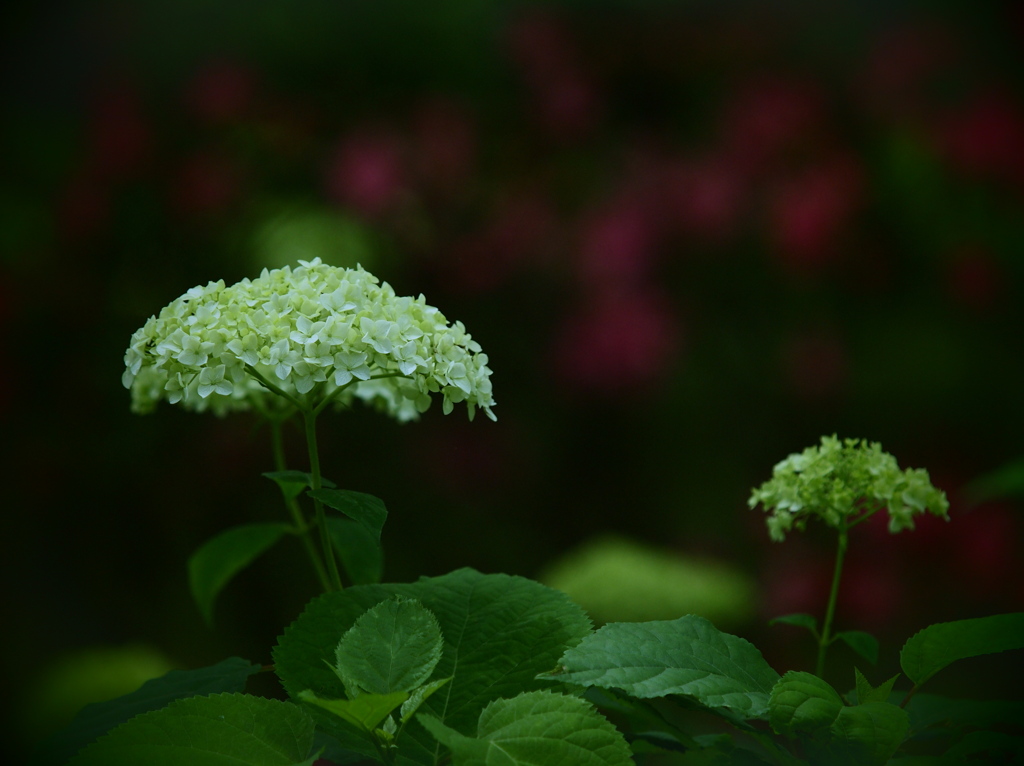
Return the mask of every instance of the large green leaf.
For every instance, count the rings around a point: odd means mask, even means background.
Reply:
[[[350,490],[326,489],[310,490],[308,494],[325,505],[340,512],[346,516],[362,525],[379,542],[382,529],[387,517],[387,511],[383,502],[375,496]]]
[[[353,586],[341,592],[327,594],[311,602],[301,616],[286,630],[274,652],[275,667],[287,692],[294,697],[308,689],[321,699],[337,699],[346,696],[343,683],[332,670],[338,641],[366,610],[397,595],[418,600],[436,616],[444,639],[444,649],[433,675],[453,679],[424,702],[422,709],[456,730],[468,733],[475,727],[481,709],[492,700],[549,686],[535,677],[554,666],[562,653],[590,631],[590,622],[582,610],[561,593],[524,578],[496,574],[486,575],[464,568],[441,577],[422,579],[414,583]],[[413,763],[432,763],[437,743],[419,727],[411,726],[400,741],[403,756]],[[311,710],[319,722],[346,746],[357,750],[364,745],[350,736],[326,712]]]
[[[909,717],[905,710],[886,702],[869,702],[864,704],[842,708],[830,729],[830,741],[824,752],[822,762],[831,766],[882,766],[887,763],[907,736],[909,729]]]
[[[480,715],[475,737],[465,736],[433,717],[424,715],[416,717],[435,737],[451,750],[454,766],[548,766],[552,764],[563,764],[575,766],[630,766],[633,762],[629,746],[619,732],[584,699],[545,691],[535,691],[490,703]]]
[[[62,766],[80,749],[117,726],[138,715],[161,708],[178,699],[221,692],[240,692],[244,690],[248,678],[260,670],[260,665],[233,656],[213,666],[200,669],[172,671],[161,677],[146,682],[136,691],[112,700],[91,704],[83,708],[69,725],[45,741],[32,760],[32,766]]]
[[[843,700],[833,687],[817,676],[804,671],[789,671],[776,683],[771,692],[769,707],[769,721],[775,732],[791,737],[814,733],[831,726],[844,706]]]
[[[290,703],[239,694],[221,694],[213,696],[188,698],[176,701],[164,708],[146,713],[127,722],[80,752],[68,766],[211,766],[294,766],[311,763],[314,722],[302,709]]]
[[[381,582],[383,570],[383,550],[380,540],[374,537],[374,533],[358,522],[344,517],[331,515],[326,518],[327,527],[331,540],[350,582],[355,585],[374,584]]]
[[[288,525],[280,523],[256,523],[234,527],[215,536],[202,545],[188,560],[189,580],[192,594],[206,622],[211,623],[214,602],[222,589],[231,579],[290,530]]]
[[[920,631],[909,639],[901,650],[900,661],[904,674],[917,685],[924,683],[937,672],[956,660],[1014,649],[1024,648],[1024,611],[987,617],[935,624]]]
[[[376,605],[358,618],[353,626],[342,637],[336,649],[336,671],[343,682],[350,698],[365,692],[384,695],[394,692],[410,692],[428,679],[441,657],[444,642],[435,616],[418,601],[399,596]]]
[[[720,631],[704,618],[691,615],[674,620],[639,623],[610,623],[565,653],[559,661],[559,669],[541,677],[587,687],[617,688],[637,697],[644,698],[685,695],[710,708],[723,708],[745,718],[763,718],[767,711],[769,695],[779,676],[765,661],[759,651],[746,640]]]
[[[895,705],[882,701],[865,701],[855,706],[847,706],[835,689],[822,679],[810,673],[791,670],[785,674],[772,690],[769,715],[771,726],[776,732],[792,738],[800,738],[813,763],[831,766],[879,766],[886,764],[909,733],[909,718],[906,712]],[[857,676],[858,692],[867,697],[887,694],[895,678],[874,690],[858,671]]]

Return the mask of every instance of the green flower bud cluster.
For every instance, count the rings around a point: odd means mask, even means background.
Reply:
[[[325,265],[318,258],[295,267],[263,271],[258,278],[226,286],[223,280],[190,289],[134,333],[125,355],[124,386],[132,391],[132,410],[141,413],[152,411],[161,399],[191,409],[219,413],[272,406],[267,383],[293,401],[334,403],[347,407],[356,397],[403,421],[417,418],[431,403],[431,394],[441,393],[446,415],[456,403],[465,402],[471,419],[477,406],[494,420],[489,360],[459,321],[450,325],[440,311],[419,298],[398,297],[390,286],[359,267],[350,270]]]
[[[801,453],[793,453],[774,467],[772,478],[753,491],[748,502],[751,509],[760,504],[770,515],[766,521],[772,540],[782,541],[791,529],[803,530],[809,517],[817,517],[829,526],[845,530],[883,508],[888,509],[890,533],[914,528],[913,516],[927,511],[948,519],[948,501],[945,494],[931,484],[927,471],[920,469],[900,470],[894,457],[882,450],[880,444],[854,439],[840,440],[834,435],[822,437],[820,446],[807,448]]]

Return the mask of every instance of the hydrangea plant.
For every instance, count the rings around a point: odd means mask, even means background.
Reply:
[[[752,492],[751,505],[764,504],[774,540],[818,517],[840,537],[832,590],[822,630],[811,615],[790,615],[777,621],[807,627],[818,640],[818,672],[776,671],[748,640],[721,631],[702,615],[636,622],[611,622],[595,630],[587,614],[565,594],[521,577],[462,570],[409,583],[381,583],[380,533],[388,512],[377,497],[336,489],[320,476],[313,422],[325,405],[364,397],[400,419],[421,412],[431,394],[491,411],[487,360],[458,323],[453,328],[425,301],[398,298],[364,271],[332,269],[314,261],[227,288],[220,282],[188,292],[137,332],[127,355],[125,379],[137,410],[146,411],[163,399],[194,409],[222,412],[250,408],[268,417],[277,435],[282,421],[300,415],[306,425],[310,472],[288,471],[276,436],[277,482],[292,513],[292,524],[247,524],[220,534],[201,548],[188,563],[195,598],[207,619],[218,591],[231,576],[284,534],[303,538],[325,589],[279,637],[271,665],[232,658],[205,669],[170,672],[124,697],[90,706],[42,749],[33,766],[131,766],[173,762],[231,766],[310,766],[315,763],[381,763],[387,766],[528,766],[734,763],[785,766],[883,766],[891,762],[941,765],[1024,753],[1024,705],[915,696],[920,686],[953,661],[1024,646],[1024,613],[933,624],[908,639],[900,654],[900,669],[913,686],[905,693],[895,691],[896,676],[875,686],[855,667],[854,688],[844,696],[823,677],[825,649],[839,639],[874,664],[879,643],[865,632],[830,632],[849,529],[886,507],[892,531],[912,528],[914,515],[927,511],[946,517],[949,504],[921,470],[902,471],[877,444],[832,437],[777,464],[772,479]],[[244,694],[249,676],[273,671],[280,681],[282,700]],[[338,553],[351,582],[342,589],[334,554]],[[303,494],[314,501],[313,521],[298,506]],[[313,546],[309,530],[319,530],[324,548]],[[614,725],[598,708],[614,713]]]
[[[489,360],[459,321],[452,324],[422,297],[402,297],[363,268],[347,269],[325,265],[318,258],[292,269],[286,266],[226,287],[223,280],[192,288],[152,317],[133,335],[125,356],[124,386],[131,390],[134,411],[150,413],[161,399],[195,410],[229,411],[273,407],[272,393],[300,409],[309,406],[319,409],[332,402],[344,406],[359,397],[402,421],[414,419],[431,405],[431,394],[441,393],[445,413],[451,413],[454,403],[465,402],[471,419],[478,407],[494,420]]]
[[[838,639],[870,653],[873,639],[860,631],[848,631],[831,635],[832,625],[850,529],[884,508],[888,510],[890,533],[914,528],[913,516],[928,511],[947,520],[949,504],[945,494],[932,485],[927,471],[920,469],[901,470],[893,456],[883,451],[880,444],[858,439],[839,440],[835,434],[821,437],[820,445],[790,455],[774,467],[772,478],[753,490],[747,503],[752,509],[760,503],[769,514],[766,521],[771,539],[782,542],[789,530],[803,531],[809,518],[817,518],[838,532],[838,543],[830,595],[821,631],[811,615],[788,615],[776,620],[807,627],[818,642],[817,675],[823,675],[827,648]]]
[[[123,385],[131,390],[133,411],[150,413],[162,399],[195,411],[229,412],[254,409],[270,422],[277,471],[266,475],[280,484],[293,525],[243,525],[212,539],[189,562],[193,592],[209,619],[214,598],[230,577],[285,534],[299,535],[325,591],[342,589],[336,553],[355,582],[369,576],[380,565],[380,530],[386,513],[377,499],[335,489],[321,477],[315,429],[316,418],[327,406],[348,407],[356,397],[401,421],[415,420],[430,407],[433,393],[441,395],[445,414],[464,401],[471,420],[478,407],[495,420],[488,359],[460,322],[451,323],[422,297],[402,297],[363,268],[347,269],[326,265],[318,258],[296,266],[263,271],[258,278],[227,286],[223,280],[190,289],[161,310],[133,334],[124,359]],[[302,418],[311,468],[307,474],[288,470],[282,447],[281,425],[294,417]],[[325,504],[347,516],[356,525],[343,528],[323,511]],[[297,503],[307,486],[315,508],[312,522]],[[310,534],[314,526],[320,537],[319,551]],[[377,552],[368,558],[365,546]]]
[[[790,455],[774,467],[772,478],[753,490],[748,502],[751,508],[761,505],[769,514],[767,524],[772,540],[782,541],[790,529],[804,530],[808,519],[815,517],[836,529],[849,528],[865,520],[884,507],[888,511],[890,533],[914,528],[913,516],[927,511],[948,519],[948,501],[944,493],[932,486],[928,473],[922,469],[901,470],[893,456],[883,451],[879,443],[855,439],[840,440],[833,435],[821,437],[821,444]]]
[[[838,531],[840,547],[824,629],[810,615],[790,615],[779,620],[808,628],[819,639],[818,672],[776,671],[747,639],[720,631],[704,616],[607,624],[594,631],[590,618],[565,594],[521,577],[462,570],[409,583],[381,583],[380,569],[351,567],[378,555],[386,510],[377,498],[330,488],[319,476],[314,440],[310,440],[311,473],[280,470],[273,474],[295,514],[293,525],[253,524],[230,530],[204,546],[190,562],[194,593],[207,618],[216,592],[231,575],[286,531],[305,537],[308,526],[296,503],[302,493],[317,502],[317,525],[341,556],[353,584],[343,589],[334,570],[324,580],[325,589],[280,636],[270,665],[233,658],[200,670],[172,671],[124,697],[86,707],[74,722],[44,747],[32,766],[129,766],[175,762],[230,766],[302,766],[375,762],[391,766],[528,766],[734,763],[782,766],[884,766],[890,762],[943,765],[999,757],[1003,763],[1024,752],[1024,703],[948,699],[916,692],[948,664],[981,654],[1024,648],[1024,612],[931,625],[910,638],[900,653],[900,668],[912,686],[905,692],[895,690],[898,676],[875,685],[856,667],[851,691],[843,695],[823,677],[824,648],[841,639],[870,663],[877,660],[878,642],[862,631],[829,632],[849,528],[887,507],[893,531],[912,527],[912,516],[927,509],[945,517],[948,503],[923,471],[901,471],[879,445],[833,437],[778,464],[773,479],[754,491],[751,502],[770,509],[769,527],[776,540],[816,515]],[[263,391],[240,379],[241,390],[219,392],[207,381],[171,389],[187,407],[220,396],[236,404],[280,392],[283,408],[266,414],[301,413],[308,425],[331,395],[345,386],[361,386],[394,361],[372,355],[371,377],[331,381],[340,363],[304,391],[310,371],[290,367]],[[283,700],[244,694],[249,676],[273,671],[280,681]],[[201,378],[213,353],[180,347],[169,356]],[[177,338],[190,334],[179,326],[168,331]],[[325,520],[323,506],[341,513]],[[614,726],[599,708],[614,713]]]

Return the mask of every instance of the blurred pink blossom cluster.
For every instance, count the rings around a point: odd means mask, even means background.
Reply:
[[[255,200],[281,197],[296,188],[379,232],[417,268],[432,273],[454,291],[483,297],[530,278],[559,287],[564,295],[549,333],[553,374],[600,395],[656,384],[680,364],[706,320],[699,302],[687,301],[688,285],[710,269],[755,269],[781,291],[833,284],[868,292],[889,290],[901,276],[900,242],[885,242],[886,220],[910,220],[917,200],[899,185],[980,184],[1013,201],[1024,191],[1024,106],[1015,90],[982,71],[968,88],[946,88],[968,56],[955,30],[931,20],[879,27],[862,52],[829,71],[798,59],[785,35],[726,21],[697,31],[677,22],[637,24],[631,37],[619,36],[616,18],[584,22],[567,9],[532,7],[510,13],[493,41],[507,77],[500,110],[487,101],[438,89],[420,92],[396,105],[329,104],[320,93],[286,90],[256,64],[221,55],[198,63],[169,104],[151,103],[139,81],[127,72],[106,76],[91,96],[80,151],[58,194],[58,229],[70,243],[95,238],[115,224],[117,200],[149,181],[176,223],[213,228],[244,219]],[[937,277],[953,305],[982,315],[1004,297],[1005,259],[981,231],[964,226],[930,244]],[[794,328],[776,353],[781,378],[797,398],[828,399],[844,388],[850,365],[842,331],[820,322]],[[935,216],[960,203],[950,190],[928,213]]]

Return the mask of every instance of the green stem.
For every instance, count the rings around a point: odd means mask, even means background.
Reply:
[[[359,379],[353,379],[348,382],[338,387],[321,401],[313,410],[314,415],[319,415],[342,391],[350,386],[359,382]],[[393,377],[408,377],[399,372],[388,372],[370,376],[369,380],[374,380]]]
[[[333,588],[310,533],[310,528],[303,515],[296,499],[286,500],[286,505],[309,556],[314,569],[324,591],[329,591]],[[286,463],[283,446],[282,433],[282,420],[278,418],[269,417],[273,452],[276,470],[282,472],[286,470]]]
[[[253,367],[249,365],[245,365],[246,372],[264,387],[285,399],[295,406],[298,410],[304,410],[302,403],[266,378]]]
[[[819,640],[816,668],[817,677],[823,677],[826,653],[828,647],[831,642],[831,631],[837,599],[844,558],[848,542],[848,529],[844,526],[839,529],[838,543],[830,594],[825,616]]]
[[[920,684],[915,684],[909,691],[899,705],[900,708],[905,708],[911,699],[914,695],[920,688]]]
[[[323,553],[332,590],[339,590],[343,589],[326,521],[326,515],[321,502],[314,497],[314,504],[316,516],[316,522],[321,538]],[[302,409],[304,421],[306,438],[310,461],[311,488],[315,491],[322,488],[319,460],[315,429],[316,413],[312,408],[306,407]]]

